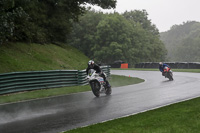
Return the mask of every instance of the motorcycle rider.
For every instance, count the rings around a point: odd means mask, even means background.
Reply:
[[[169,65],[162,63],[164,62],[159,62],[159,69],[162,73],[163,74],[161,75],[166,77],[164,73],[164,68],[167,67],[170,69],[171,69]]]
[[[86,70],[87,75],[88,75],[88,71],[91,69],[93,69],[97,71],[95,72],[99,74],[99,76],[103,77],[103,78],[106,83],[106,85],[109,89],[111,87],[108,81],[107,80],[105,75],[102,71],[100,67],[96,64],[95,64],[93,60],[91,60],[88,62],[88,66]]]

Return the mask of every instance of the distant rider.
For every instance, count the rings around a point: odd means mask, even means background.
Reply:
[[[159,69],[162,73],[163,76],[165,76],[164,73],[164,68],[166,67],[170,68],[170,66],[161,62],[159,64]]]
[[[105,75],[102,71],[100,67],[96,64],[95,64],[93,60],[91,60],[88,62],[88,66],[86,70],[87,75],[88,75],[88,71],[91,69],[93,69],[97,71],[95,72],[99,74],[99,76],[103,77],[104,81],[106,82],[106,86],[109,87],[111,87],[105,76]]]

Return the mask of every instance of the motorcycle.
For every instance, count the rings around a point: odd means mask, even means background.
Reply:
[[[164,70],[164,76],[167,77],[171,82],[173,79],[173,74],[172,70],[168,67],[165,67]]]
[[[92,90],[93,94],[97,97],[99,97],[101,93],[105,93],[106,95],[110,95],[112,91],[110,86],[109,88],[108,86],[107,88],[106,83],[103,78],[104,77],[100,77],[98,73],[95,73],[97,72],[93,69],[91,69],[88,71],[88,75],[87,78]],[[105,75],[106,77],[106,74]]]

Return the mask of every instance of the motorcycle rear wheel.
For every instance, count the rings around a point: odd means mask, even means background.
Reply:
[[[111,87],[107,87],[109,88],[106,88],[106,90],[105,94],[107,95],[111,95],[112,91]]]

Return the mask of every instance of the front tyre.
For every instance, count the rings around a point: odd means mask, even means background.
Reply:
[[[173,75],[170,71],[169,76],[169,80],[172,81],[173,79]]]
[[[100,87],[101,89],[100,83],[96,81],[92,81],[90,84],[93,94],[97,97],[101,96],[100,95]]]

